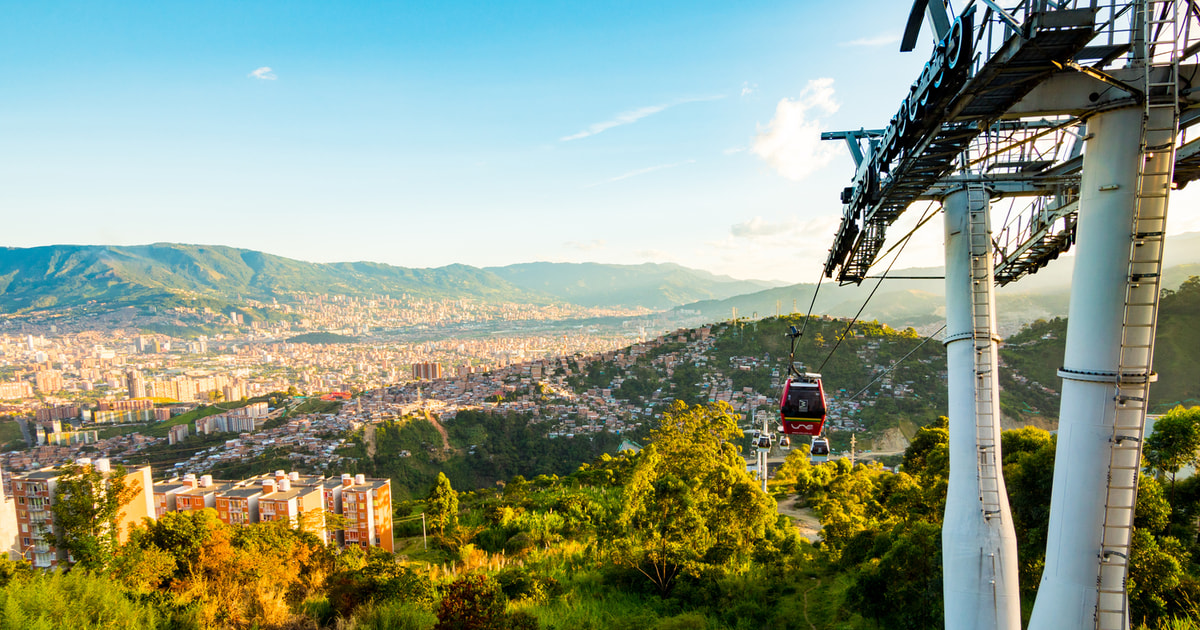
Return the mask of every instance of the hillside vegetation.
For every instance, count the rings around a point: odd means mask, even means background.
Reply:
[[[115,627],[157,629],[339,629],[654,629],[757,630],[761,628],[807,628],[932,630],[943,628],[940,530],[948,472],[945,419],[920,430],[905,454],[901,473],[840,459],[812,466],[803,450],[793,451],[764,495],[749,475],[734,443],[740,432],[727,404],[690,406],[678,401],[668,408],[638,455],[602,456],[566,475],[513,476],[505,483],[460,493],[440,474],[420,500],[396,503],[397,518],[425,513],[430,530],[429,549],[423,548],[420,519],[398,522],[398,554],[322,546],[313,519],[231,527],[219,521],[214,510],[174,512],[132,531],[127,544],[101,548],[71,573],[35,573],[22,564],[0,559],[0,627],[85,629]],[[1153,476],[1142,476],[1130,576],[1130,612],[1136,628],[1147,630],[1196,630],[1200,586],[1196,532],[1191,525],[1200,507],[1200,479],[1183,480],[1168,494]],[[1021,595],[1027,617],[1041,572],[1055,439],[1043,430],[1028,428],[1003,434],[1004,472],[1008,480],[1019,544]],[[777,499],[792,501],[818,515],[822,527],[817,544],[801,538],[788,517],[777,514]],[[1200,409],[1184,413],[1200,429]]]
[[[1007,415],[1016,418],[1031,418],[1036,416],[1052,420],[1057,420],[1061,382],[1056,372],[1063,364],[1068,320],[1062,318],[1035,321],[1005,342],[1000,355],[1005,366],[1001,371],[1002,405]],[[1151,413],[1163,413],[1179,404],[1192,405],[1200,403],[1200,384],[1194,376],[1200,373],[1200,287],[1200,276],[1193,276],[1181,284],[1177,291],[1164,290],[1160,305],[1153,367],[1159,378],[1150,388]]]

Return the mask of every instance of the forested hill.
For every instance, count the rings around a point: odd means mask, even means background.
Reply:
[[[1006,415],[1026,419],[1038,416],[1051,420],[1057,419],[1061,381],[1056,372],[1063,364],[1067,326],[1065,317],[1035,322],[1007,340],[1000,353],[1005,366],[1001,368],[1002,402]],[[1151,413],[1162,413],[1179,404],[1190,405],[1200,404],[1200,340],[1200,276],[1193,276],[1182,284],[1177,291],[1164,290],[1159,313],[1154,362],[1154,368],[1159,380],[1150,387]]]
[[[182,297],[216,299],[236,304],[244,298],[284,300],[294,292],[354,296],[407,294],[421,298],[478,300],[493,303],[547,304],[568,303],[597,307],[618,306],[664,309],[702,299],[723,298],[772,286],[762,281],[743,281],[673,265],[622,265],[535,263],[485,269],[459,264],[435,268],[408,268],[369,262],[311,263],[256,251],[220,246],[162,243],[131,247],[64,245],[29,248],[0,248],[0,312],[17,312],[95,302],[100,306],[131,304],[169,304]]]
[[[452,265],[435,269],[413,269],[366,262],[318,264],[295,260],[255,251],[219,246],[162,243],[142,246],[122,247],[64,245],[29,248],[0,248],[0,311],[13,312],[35,308],[75,305],[92,300],[103,303],[148,303],[179,296],[207,297],[229,300],[239,298],[271,299],[292,292],[353,295],[390,294],[397,298],[402,293],[431,298],[462,298],[542,304],[554,302],[556,298],[516,287],[492,273],[464,265]]]

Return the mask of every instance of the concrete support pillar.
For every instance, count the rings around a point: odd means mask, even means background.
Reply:
[[[1074,277],[1072,282],[1061,401],[1045,565],[1029,626],[1030,630],[1074,630],[1094,628],[1101,555],[1101,540],[1115,412],[1116,376],[1119,361],[1141,146],[1142,108],[1134,107],[1099,114],[1089,120],[1083,167]]]
[[[985,440],[994,446],[995,462],[1000,460],[999,403],[994,395],[990,402],[991,430],[979,431],[976,398],[977,366],[972,301],[976,287],[986,292],[986,318],[990,351],[979,355],[994,384],[997,369],[990,245],[986,249],[986,279],[977,286],[972,276],[970,241],[970,201],[965,188],[944,198],[946,267],[946,333],[949,424],[950,474],[942,533],[945,624],[947,630],[1020,630],[1020,613],[1016,539],[1003,478],[997,474],[999,500],[998,513],[984,516],[980,470],[980,444]],[[985,195],[976,210],[986,213],[989,202]]]

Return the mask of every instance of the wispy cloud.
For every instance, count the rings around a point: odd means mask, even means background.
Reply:
[[[746,147],[731,147],[723,150],[723,154],[728,155],[732,155],[744,152],[749,149]]]
[[[717,95],[684,99],[669,103],[647,106],[624,112],[617,115],[612,119],[591,124],[582,131],[560,138],[564,142],[582,139],[595,135],[612,128],[634,123],[644,118],[661,112],[672,107],[688,103],[718,100],[724,98],[724,95]]]
[[[593,239],[595,240],[581,241],[568,241],[564,243],[565,247],[581,251],[592,251],[604,248],[606,244],[606,241],[602,239]]]
[[[837,46],[846,47],[875,47],[895,43],[900,41],[900,37],[896,35],[877,35],[879,36],[859,38],[852,40],[840,42]]]
[[[256,69],[247,75],[249,77],[264,80],[276,80],[277,77],[270,67],[265,66]]]
[[[759,216],[731,225],[723,239],[703,241],[702,258],[710,268],[722,269],[735,277],[761,277],[785,279],[791,282],[811,282],[815,280],[816,272],[826,255],[823,245],[830,242],[840,222],[840,212],[805,219],[788,217],[771,220]]]
[[[801,180],[827,164],[838,154],[839,146],[820,140],[822,122],[821,117],[835,113],[840,107],[834,97],[833,78],[821,78],[809,81],[806,87],[796,99],[782,99],[777,105],[775,115],[765,129],[761,128],[755,139],[751,150],[788,179]]]
[[[655,249],[636,250],[634,254],[637,258],[649,261],[660,262],[675,262],[677,258],[664,251]]]
[[[605,184],[611,183],[657,171],[693,163],[697,160],[692,159],[686,161],[657,165],[632,171],[598,182],[585,186],[585,188],[589,188]]]
[[[752,95],[757,92],[758,86],[757,84],[753,84],[748,82],[744,82],[740,94],[742,97],[746,97]]]

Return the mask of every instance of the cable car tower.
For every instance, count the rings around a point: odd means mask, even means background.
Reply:
[[[945,622],[948,629],[1019,630],[1020,615],[1015,538],[1000,464],[994,287],[1034,273],[1074,246],[1077,273],[1072,283],[1054,482],[1045,566],[1029,626],[1031,630],[1130,628],[1126,587],[1145,415],[1147,410],[1169,192],[1200,177],[1200,142],[1192,131],[1200,116],[1200,94],[1193,94],[1200,43],[1200,3],[1180,0],[969,0],[954,13],[944,0],[916,0],[900,49],[913,50],[925,18],[935,41],[932,57],[886,128],[822,134],[822,138],[845,140],[856,163],[853,185],[842,191],[843,217],[822,271],[842,283],[861,283],[883,248],[887,229],[916,200],[939,201],[945,213],[948,377],[950,424],[950,475],[943,532]],[[990,213],[1006,205],[1007,217],[995,224]]]

